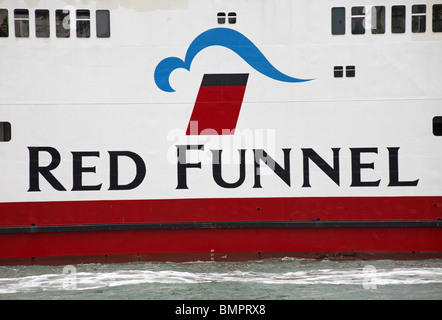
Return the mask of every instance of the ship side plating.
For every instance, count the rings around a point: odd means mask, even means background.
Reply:
[[[295,2],[289,0],[229,1],[180,0],[176,1],[24,1],[0,0],[0,263],[51,263],[142,260],[227,260],[289,256],[346,258],[441,257],[442,248],[442,90],[442,1],[402,1],[396,4],[347,0]]]

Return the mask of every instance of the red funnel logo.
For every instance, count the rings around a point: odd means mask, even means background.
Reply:
[[[202,82],[197,97],[187,130],[186,135],[230,135],[234,134],[244,95],[248,78],[248,74],[204,74]]]

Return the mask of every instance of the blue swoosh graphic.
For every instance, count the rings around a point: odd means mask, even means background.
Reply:
[[[314,79],[302,79],[294,78],[284,74],[275,68],[252,42],[242,34],[232,29],[224,28],[214,28],[206,31],[196,37],[190,45],[188,49],[184,60],[174,57],[168,57],[161,61],[157,66],[154,73],[155,84],[162,90],[166,92],[172,92],[176,91],[170,85],[169,79],[170,75],[175,69],[182,68],[190,71],[191,64],[196,55],[205,48],[212,46],[222,46],[231,50],[237,54],[254,69],[270,78],[280,81],[287,82],[303,82],[312,80]]]

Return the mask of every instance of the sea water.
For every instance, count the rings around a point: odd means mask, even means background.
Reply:
[[[442,259],[402,261],[396,260],[340,261],[283,258],[258,261],[232,262],[190,262],[182,263],[160,262],[144,262],[121,264],[95,264],[52,266],[0,266],[0,300],[114,300],[298,300],[327,300],[331,299],[372,300],[402,299],[413,300],[442,300]]]

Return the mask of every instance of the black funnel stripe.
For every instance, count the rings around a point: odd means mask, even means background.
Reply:
[[[201,85],[202,87],[211,86],[246,86],[249,74],[204,74],[203,79]]]

